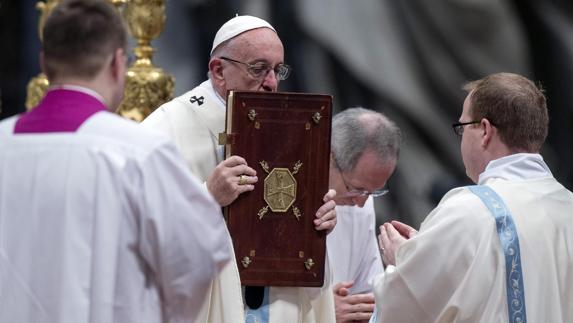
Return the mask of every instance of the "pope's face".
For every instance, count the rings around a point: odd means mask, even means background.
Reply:
[[[282,43],[275,32],[267,28],[260,28],[248,31],[238,36],[234,40],[234,46],[229,52],[230,59],[246,63],[251,65],[263,63],[272,68],[266,73],[264,73],[260,76],[255,76],[246,65],[226,60],[222,60],[222,73],[224,80],[224,93],[228,90],[277,91],[279,82],[273,68],[284,61],[284,51]]]

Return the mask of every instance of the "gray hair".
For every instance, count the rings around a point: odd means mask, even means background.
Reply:
[[[240,35],[234,36],[234,37],[227,40],[226,40],[220,44],[211,52],[210,59],[215,58],[213,57],[228,56],[233,56],[237,53],[235,49],[237,45],[235,44],[237,43],[236,39],[242,40],[242,38],[238,36],[242,35],[243,34],[238,34]],[[210,70],[207,73],[207,78],[210,79],[212,78],[212,74]]]
[[[338,167],[342,171],[350,171],[355,167],[358,160],[365,151],[374,151],[382,162],[396,161],[398,158],[401,139],[401,132],[397,125],[383,114],[375,111],[359,107],[346,109],[334,116],[332,125],[331,148],[332,155]]]

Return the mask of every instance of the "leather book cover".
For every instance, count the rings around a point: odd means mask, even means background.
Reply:
[[[315,230],[313,221],[317,210],[324,203],[322,199],[328,189],[332,108],[332,97],[328,95],[274,92],[229,91],[227,101],[227,113],[226,132],[220,135],[220,143],[225,145],[225,156],[237,155],[245,158],[249,166],[257,171],[258,180],[253,191],[242,194],[224,210],[232,239],[242,284],[252,286],[295,286],[318,287],[323,286],[326,245],[326,232]]]

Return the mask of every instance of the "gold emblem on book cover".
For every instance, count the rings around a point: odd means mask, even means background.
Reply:
[[[264,198],[272,212],[286,212],[293,204],[296,198],[296,192],[297,184],[296,180],[288,168],[274,168],[267,176],[264,181]]]
[[[289,210],[296,200],[297,182],[294,176],[298,173],[303,164],[300,160],[295,163],[292,172],[287,168],[273,168],[271,171],[267,162],[263,160],[260,164],[264,171],[268,173],[264,181],[264,195],[263,197],[267,205],[260,209],[258,213],[259,219],[261,219],[268,213],[269,207],[272,212],[279,213],[283,213]],[[298,221],[302,215],[300,209],[295,206],[293,208],[293,213]]]

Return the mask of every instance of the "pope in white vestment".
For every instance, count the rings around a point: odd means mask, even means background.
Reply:
[[[202,305],[211,279],[229,259],[228,236],[218,205],[189,172],[172,143],[163,135],[142,129],[139,125],[106,111],[103,101],[94,91],[77,86],[64,86],[48,92],[41,105],[22,117],[18,116],[0,122],[0,322],[21,323],[59,322],[63,323],[134,322],[193,322]]]
[[[223,159],[223,146],[218,145],[218,134],[225,131],[225,120],[226,110],[224,100],[214,89],[209,79],[195,88],[181,96],[161,106],[143,121],[142,125],[159,130],[169,135],[181,152],[190,169],[202,180],[206,181],[208,176]],[[273,287],[269,288],[269,322],[273,323],[286,322],[293,323],[334,322],[334,307],[332,293],[330,289],[330,276],[327,261],[324,287],[320,288]],[[228,323],[245,322],[240,280],[236,262],[232,260],[212,283],[210,299],[204,308],[199,322]],[[232,241],[228,238],[228,244],[232,249]]]
[[[435,210],[431,212],[422,224],[418,235],[406,241],[398,248],[396,256],[396,267],[390,266],[375,288],[378,323],[406,322],[468,322],[477,323],[508,322],[508,293],[524,293],[528,322],[573,322],[573,273],[573,194],[557,182],[539,154],[518,153],[490,161],[485,170],[479,176],[478,184],[490,187],[500,196],[510,212],[516,227],[521,255],[523,290],[506,291],[506,269],[505,258],[496,229],[496,221],[484,203],[467,188],[457,188],[447,193]],[[517,280],[509,282],[513,287],[517,286]]]

